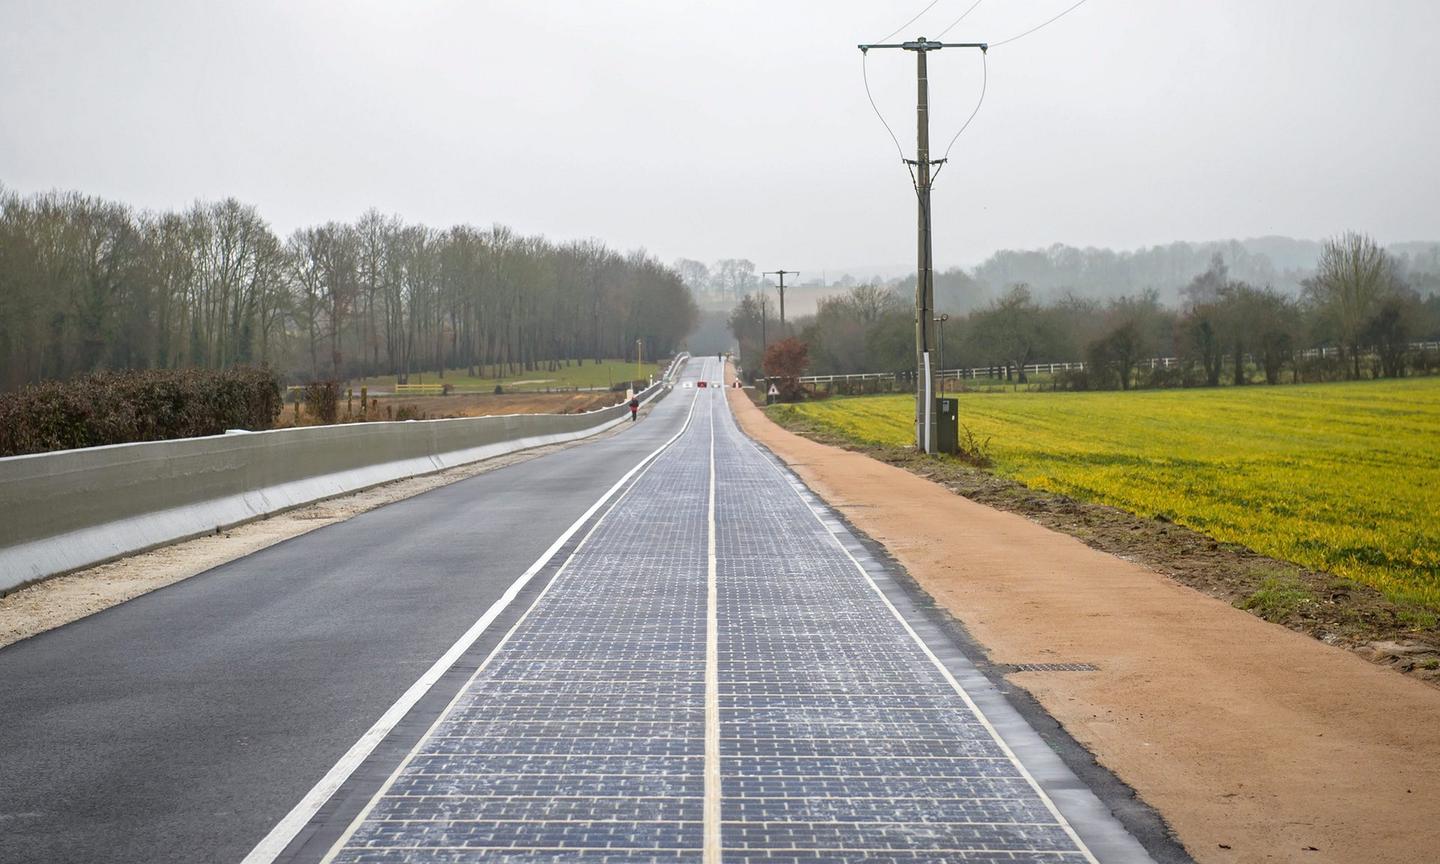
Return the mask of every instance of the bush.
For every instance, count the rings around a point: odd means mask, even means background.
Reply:
[[[1053,379],[1053,388],[1059,390],[1084,391],[1090,389],[1089,375],[1084,369],[1067,369],[1056,372]]]
[[[792,402],[801,400],[806,394],[798,379],[809,365],[808,344],[795,336],[770,344],[764,355],[763,367],[767,376],[778,388],[780,401]]]
[[[224,370],[147,370],[95,373],[66,381],[49,381],[0,396],[0,456],[6,456],[94,446],[220,434],[231,428],[258,430],[271,428],[282,408],[280,384],[273,372],[264,368],[238,367]]]
[[[316,418],[323,424],[335,424],[338,420],[338,406],[340,398],[340,385],[334,381],[322,381],[309,383],[304,389],[303,396],[307,412],[312,417]]]
[[[1411,357],[1411,367],[1417,374],[1428,374],[1440,370],[1440,351],[1422,350],[1413,353]]]
[[[1145,387],[1153,389],[1182,387],[1187,385],[1186,369],[1178,366],[1166,367],[1160,365],[1148,370],[1145,381]]]
[[[1346,362],[1338,356],[1303,357],[1297,364],[1297,374],[1299,379],[1306,383],[1312,383],[1344,380],[1347,374]]]

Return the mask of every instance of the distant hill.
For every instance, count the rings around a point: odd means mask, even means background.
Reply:
[[[1180,242],[1129,251],[1074,247],[1058,244],[1042,250],[1001,250],[973,269],[974,278],[992,291],[1020,282],[1028,283],[1041,297],[1070,292],[1083,296],[1104,297],[1133,293],[1154,288],[1164,302],[1176,303],[1181,288],[1196,275],[1205,271],[1216,253],[1224,259],[1232,278],[1260,285],[1268,284],[1293,293],[1300,290],[1302,280],[1313,274],[1322,246],[1318,241],[1273,236],[1249,239],[1202,242]],[[1386,248],[1399,259],[1402,271],[1413,274],[1433,274],[1440,278],[1440,241],[1395,243]],[[1427,285],[1436,281],[1432,278],[1418,280]]]
[[[1153,287],[1166,305],[1178,305],[1182,288],[1208,268],[1217,253],[1225,260],[1231,278],[1298,294],[1302,281],[1313,274],[1323,246],[1320,241],[1277,236],[1244,239],[1174,243],[1133,250],[1055,245],[1043,249],[998,251],[973,269],[950,268],[936,273],[936,308],[951,314],[961,314],[984,305],[1015,283],[1027,283],[1041,300],[1069,293],[1097,299],[1135,294]],[[793,320],[815,312],[817,301],[861,283],[878,283],[892,286],[907,297],[914,293],[915,272],[900,265],[867,265],[862,267],[804,271],[804,280],[787,285],[787,318]],[[750,261],[741,259],[716,262],[711,268],[682,258],[676,263],[704,309],[727,314],[741,296],[765,289],[773,316],[778,315],[774,284],[761,278]],[[1386,249],[1396,258],[1403,276],[1422,294],[1440,293],[1440,240],[1393,243]],[[726,265],[742,265],[735,275],[717,278]]]

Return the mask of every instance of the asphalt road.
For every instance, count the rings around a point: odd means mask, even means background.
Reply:
[[[677,390],[623,433],[475,477],[301,536],[53,631],[0,649],[0,862],[228,862],[242,859],[381,714],[616,480],[679,429],[693,390]]]

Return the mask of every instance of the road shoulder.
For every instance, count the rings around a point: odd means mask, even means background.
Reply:
[[[1104,553],[1020,517],[967,500],[911,473],[856,453],[812,442],[776,426],[738,391],[728,391],[740,427],[786,462],[805,482],[862,531],[881,543],[931,597],[964,625],[995,663],[1091,663],[1095,672],[1018,672],[1008,679],[1025,690],[1098,760],[1160,811],[1193,856],[1202,863],[1277,860],[1402,862],[1422,860],[1440,839],[1440,826],[1416,816],[1440,802],[1440,732],[1432,722],[1440,708],[1440,691],[1233,608],[1137,564]]]
[[[272,514],[216,533],[173,543],[106,563],[35,582],[0,597],[0,648],[73,622],[285,541],[372,510],[460,481],[564,449],[609,437],[630,428],[625,424],[576,441],[531,448],[431,473],[397,480]],[[640,413],[645,417],[654,405],[646,405]]]

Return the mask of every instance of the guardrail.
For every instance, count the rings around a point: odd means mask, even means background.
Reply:
[[[396,422],[373,422],[231,434],[178,440],[115,445],[0,458],[0,594],[36,580],[224,528],[318,500],[515,451],[588,437],[627,420],[628,406],[621,404],[581,414],[525,415]],[[638,394],[645,403],[668,392],[686,354],[677,357],[663,379]]]

